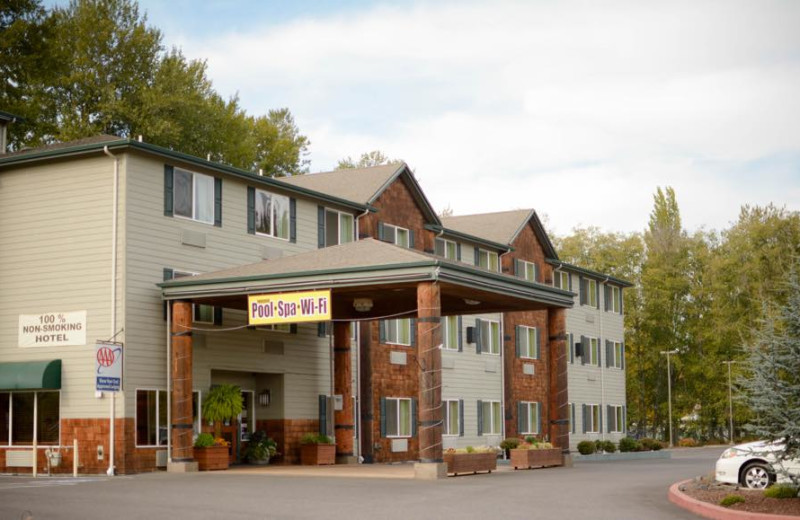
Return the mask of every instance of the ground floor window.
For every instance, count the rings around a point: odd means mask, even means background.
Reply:
[[[463,435],[463,416],[463,400],[445,400],[444,403],[445,414],[444,429],[443,434],[455,436]]]
[[[538,402],[520,402],[518,406],[518,426],[520,434],[539,434],[541,427],[541,404]]]
[[[625,430],[624,407],[616,405],[608,405],[608,428],[610,433],[623,433]]]
[[[58,444],[60,433],[60,393],[56,391],[42,391],[40,392],[0,392],[0,437],[0,445],[32,445],[35,431],[37,444]]]
[[[500,434],[502,421],[501,404],[499,401],[478,401],[478,435],[489,434]]]
[[[136,418],[135,422],[136,438],[137,447],[156,446],[163,446],[167,444],[169,424],[168,419],[168,411],[167,392],[162,390],[136,389]],[[194,391],[192,395],[192,421],[194,433],[199,433],[201,429],[200,419],[201,401],[200,392]]]
[[[383,428],[385,437],[410,437],[412,434],[412,400],[409,398],[383,398]]]
[[[601,423],[600,404],[585,404],[583,407],[583,425],[584,433],[599,433],[601,429]]]

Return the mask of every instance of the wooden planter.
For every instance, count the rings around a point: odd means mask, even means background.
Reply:
[[[552,449],[510,449],[510,465],[516,469],[529,469],[535,467],[560,466],[563,465],[563,460],[561,448],[554,448]]]
[[[490,473],[497,468],[497,458],[495,453],[445,453],[443,457],[444,461],[447,465],[447,473],[456,475],[462,473],[470,473],[475,474],[479,472],[486,472]]]
[[[204,448],[194,448],[194,458],[198,463],[199,471],[222,470],[229,469],[229,452],[228,447],[222,446],[213,446]]]
[[[336,448],[335,444],[303,444],[301,447],[301,465],[334,465],[336,456]]]

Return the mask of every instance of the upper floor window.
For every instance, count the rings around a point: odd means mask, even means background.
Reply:
[[[500,354],[500,329],[499,322],[487,320],[477,319],[475,325],[475,335],[474,339],[477,353]]]
[[[408,437],[412,436],[412,399],[408,398],[384,398],[382,401],[383,407],[382,420],[384,437]]]
[[[221,227],[221,180],[211,176],[165,165],[164,172],[164,215],[169,216],[177,216]]]
[[[566,290],[571,290],[570,276],[568,272],[561,271],[557,271],[554,275],[554,286],[561,289]]]
[[[497,252],[490,251],[478,248],[476,248],[476,265],[485,269],[493,271],[499,271],[499,256]]]
[[[621,342],[606,340],[606,366],[619,369],[624,369],[624,348]]]
[[[255,233],[283,239],[289,239],[290,223],[290,206],[289,197],[276,194],[256,189],[255,192]]]
[[[540,355],[540,345],[538,328],[525,326],[516,326],[516,339],[517,353],[518,357],[534,359],[539,359]]]
[[[407,346],[411,346],[413,343],[412,319],[408,318],[403,319],[382,320],[380,323],[380,342],[386,344],[394,344]]]
[[[518,259],[516,268],[517,270],[517,276],[526,280],[536,282],[539,278],[538,268],[537,264],[523,260]]]
[[[435,243],[435,254],[438,256],[443,257],[450,260],[458,260],[458,247],[457,243],[452,241],[440,238],[436,238]]]
[[[386,224],[379,222],[378,229],[378,239],[384,241],[406,248],[414,248],[414,235],[412,230],[389,224]]]
[[[324,213],[325,215],[324,225],[325,229],[325,247],[329,246],[353,242],[355,234],[354,219],[353,215],[329,209],[325,209]]]
[[[221,321],[220,317],[221,309],[215,311],[215,307],[204,304],[193,304],[193,321],[199,323],[217,324]],[[165,280],[195,276],[198,273],[186,272],[182,271],[165,269],[164,276]],[[214,315],[216,311],[217,316]]]
[[[582,364],[588,364],[600,366],[600,352],[598,338],[582,336],[581,338],[582,352]]]
[[[446,316],[441,319],[443,326],[443,349],[448,350],[456,351],[460,350],[460,321],[458,316]]]
[[[581,278],[580,297],[580,303],[583,305],[588,305],[594,307],[599,308],[598,301],[598,288],[597,281],[593,279]]]
[[[621,313],[622,311],[621,288],[616,286],[606,285],[605,292],[605,310],[610,311],[616,313]]]

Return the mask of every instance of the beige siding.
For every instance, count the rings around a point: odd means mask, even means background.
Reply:
[[[111,335],[111,261],[113,160],[105,155],[90,158],[0,172],[0,316],[0,359],[5,362],[62,359],[62,418],[107,417],[108,401],[94,398],[94,344],[96,340],[107,340]],[[18,348],[18,320],[20,314],[83,310],[87,312],[86,346]],[[122,328],[124,289],[121,282],[118,286],[118,328]],[[124,250],[120,247],[118,255],[118,281],[124,268]],[[124,184],[120,182],[120,215],[124,215]],[[124,224],[120,217],[118,244],[124,244]]]

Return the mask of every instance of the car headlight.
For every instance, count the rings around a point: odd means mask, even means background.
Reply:
[[[720,458],[722,459],[726,459],[735,457],[739,455],[739,451],[734,448],[730,448],[726,450],[721,454]]]

